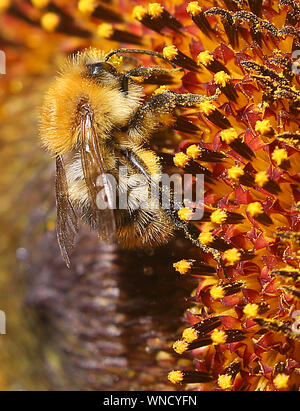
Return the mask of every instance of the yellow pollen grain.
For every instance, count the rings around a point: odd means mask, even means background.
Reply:
[[[238,166],[234,166],[229,169],[228,170],[228,177],[234,180],[238,180],[243,174],[244,176],[244,172],[242,168]]]
[[[50,0],[31,0],[31,2],[33,5],[35,7],[39,9],[45,8],[48,4],[49,4]]]
[[[179,210],[178,211],[178,217],[183,221],[188,221],[192,218],[193,212],[193,210],[187,207],[186,207]]]
[[[158,3],[152,3],[148,5],[148,12],[151,17],[156,18],[160,16],[163,12],[163,7]]]
[[[227,217],[227,215],[226,211],[219,209],[218,209],[213,212],[212,213],[210,217],[211,222],[217,224],[221,224],[226,221]]]
[[[211,62],[215,59],[214,58],[212,54],[207,50],[198,54],[197,59],[197,63],[198,65],[203,64],[205,66],[206,66]]]
[[[174,164],[178,167],[184,168],[188,162],[189,161],[189,157],[184,153],[182,152],[178,152],[180,153],[176,153],[173,159]]]
[[[198,104],[198,105],[200,112],[208,116],[209,115],[216,109],[216,107],[214,103],[210,101],[205,101]]]
[[[201,153],[202,152],[201,147],[195,144],[194,144],[190,146],[189,146],[186,151],[186,154],[190,157],[194,159],[197,159]]]
[[[222,86],[220,87],[225,87],[228,82],[229,82],[230,78],[231,78],[229,74],[228,74],[223,71],[218,71],[214,76],[215,85],[216,84]]]
[[[269,180],[269,176],[267,172],[265,171],[259,171],[255,176],[255,182],[258,186],[263,187]]]
[[[216,286],[218,285],[214,286],[210,289],[210,293],[211,297],[215,300],[224,298],[225,295],[224,290],[222,286]]]
[[[173,264],[173,266],[177,272],[178,270],[178,272],[183,275],[187,273],[191,268],[193,263],[190,261],[183,259]]]
[[[238,138],[238,134],[234,128],[231,128],[223,130],[220,133],[221,139],[227,144],[231,144],[234,140]]]
[[[201,232],[198,237],[199,242],[203,244],[203,245],[207,245],[211,243],[213,241],[214,237],[212,233],[210,232]]]
[[[4,11],[4,10],[8,9],[9,6],[10,8],[11,2],[10,0],[0,0],[0,11]]]
[[[221,374],[223,375],[219,375],[218,380],[218,384],[220,388],[224,390],[231,389],[233,385],[232,384],[232,376],[227,374]]]
[[[169,381],[174,384],[177,384],[182,382],[183,380],[183,373],[181,371],[177,370],[172,370],[174,371],[169,372],[168,377]]]
[[[264,209],[261,203],[259,202],[252,202],[254,203],[250,203],[247,207],[247,212],[251,215],[249,216],[254,217],[256,216],[264,213]]]
[[[238,262],[240,261],[241,255],[240,251],[236,248],[226,250],[223,254],[223,260],[227,261],[226,262],[226,265],[233,265]]]
[[[288,154],[286,150],[282,148],[281,150],[279,147],[276,147],[272,154],[272,159],[278,166],[284,161],[288,159]]]
[[[158,89],[156,89],[153,94],[154,95],[162,94],[162,93],[170,91],[165,85],[160,86]]]
[[[41,18],[41,24],[44,29],[49,32],[53,32],[56,29],[60,22],[60,18],[56,13],[50,12],[49,13],[45,13]]]
[[[120,65],[121,65],[123,61],[123,57],[121,56],[114,55],[110,57],[108,61],[111,64],[116,68],[120,67]]]
[[[187,342],[190,343],[194,341],[198,338],[198,334],[196,330],[194,328],[190,327],[184,330],[182,334],[182,338]]]
[[[172,347],[173,347],[174,351],[179,354],[183,354],[188,349],[188,345],[187,341],[181,340],[179,340],[175,342]]]
[[[227,338],[226,333],[222,330],[215,329],[212,333],[211,335],[211,339],[212,339],[214,345],[219,344],[225,343]]]
[[[258,314],[259,305],[253,303],[249,303],[244,307],[243,311],[245,315],[245,316],[250,318],[252,317],[256,317]]]
[[[186,9],[188,13],[195,17],[196,16],[202,12],[202,8],[200,6],[197,1],[193,1],[188,4],[187,9]]]
[[[108,39],[112,36],[114,32],[114,28],[113,28],[112,24],[106,23],[101,23],[103,24],[98,25],[97,30],[97,34],[100,38],[101,37]]]
[[[283,374],[285,373],[279,373],[273,380],[273,382],[278,389],[280,389],[287,388],[288,386],[289,375]]]
[[[89,15],[89,14],[93,13],[97,6],[97,2],[94,0],[80,0],[78,3],[78,9],[81,13]]]
[[[142,6],[138,5],[133,8],[132,15],[133,18],[138,20],[140,21],[144,18],[147,13],[146,9]]]
[[[265,119],[261,121],[259,120],[258,120],[255,125],[255,131],[259,133],[264,136],[266,136],[271,133],[272,129],[272,126],[269,120]]]
[[[168,59],[171,60],[173,60],[178,54],[178,50],[175,45],[172,45],[164,47],[163,52],[163,56]]]

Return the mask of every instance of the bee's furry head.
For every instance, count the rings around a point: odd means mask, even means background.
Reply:
[[[41,137],[43,146],[56,155],[65,153],[72,149],[78,140],[79,133],[78,118],[82,103],[87,104],[93,116],[95,129],[98,135],[104,138],[106,131],[115,127],[120,127],[127,122],[140,103],[143,94],[141,85],[131,82],[126,96],[120,90],[120,79],[122,78],[121,65],[122,58],[114,56],[105,63],[105,52],[95,49],[88,49],[75,55],[67,60],[62,66],[58,75],[46,94],[41,113]],[[104,68],[101,72],[102,64]]]

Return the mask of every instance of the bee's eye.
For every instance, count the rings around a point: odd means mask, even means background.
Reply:
[[[110,74],[114,74],[116,73],[116,69],[111,65],[108,63],[104,62],[100,62],[98,63],[88,64],[86,65],[87,71],[89,76],[94,77],[95,77],[99,76],[105,72],[112,73]]]

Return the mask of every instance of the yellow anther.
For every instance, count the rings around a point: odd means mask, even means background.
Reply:
[[[189,343],[190,343],[196,340],[198,337],[197,331],[194,328],[190,327],[188,328],[187,328],[183,331],[182,338]]]
[[[223,254],[223,260],[225,260],[227,266],[228,265],[233,265],[240,261],[241,257],[241,255],[240,251],[236,248],[226,250]]]
[[[238,134],[234,128],[231,128],[223,130],[220,133],[221,139],[227,144],[231,144],[234,140],[238,138]]]
[[[199,242],[204,245],[208,245],[209,244],[213,241],[214,237],[212,233],[210,232],[201,232],[198,237]]]
[[[212,341],[214,345],[219,344],[225,343],[227,338],[226,333],[222,330],[215,329],[212,333],[211,336]]]
[[[187,207],[186,207],[179,210],[178,211],[178,217],[183,221],[188,221],[192,219],[193,214],[193,210]]]
[[[211,101],[204,101],[198,104],[199,110],[202,113],[208,116],[209,115],[216,109],[216,105]]]
[[[178,167],[183,168],[185,167],[189,160],[189,158],[185,153],[181,152],[177,153],[176,153],[173,159],[174,164]]]
[[[79,0],[78,5],[78,9],[81,13],[89,15],[92,13],[93,13],[97,6],[97,1],[95,0]]]
[[[221,374],[223,375],[219,375],[218,380],[218,384],[220,388],[224,390],[231,389],[233,385],[232,384],[232,376],[227,374]]]
[[[198,65],[203,64],[205,66],[210,63],[210,62],[214,60],[214,58],[212,54],[207,50],[198,54],[197,59],[197,63]]]
[[[163,8],[160,3],[152,3],[148,5],[148,12],[151,17],[156,18],[160,16],[163,12],[164,9]]]
[[[279,166],[283,163],[282,162],[288,159],[288,154],[286,150],[282,148],[281,150],[279,147],[276,147],[272,154],[272,158],[275,163]]]
[[[101,23],[97,28],[97,34],[100,38],[101,37],[109,39],[112,36],[114,32],[114,28],[113,28],[112,24],[106,23]]]
[[[234,166],[229,169],[228,170],[228,177],[234,180],[238,180],[243,174],[244,176],[244,171],[241,167],[237,166]]]
[[[191,269],[193,262],[188,260],[183,259],[173,264],[173,266],[177,272],[178,271],[181,274],[186,274]]]
[[[274,385],[279,389],[287,388],[288,387],[289,375],[283,374],[285,373],[281,373],[277,375],[273,380]]]
[[[269,180],[269,176],[267,172],[265,171],[259,171],[255,176],[255,182],[258,186],[263,187]]]
[[[186,10],[190,14],[194,17],[201,13],[202,11],[202,9],[198,2],[199,1],[194,1],[189,3]]]
[[[225,295],[224,290],[222,286],[215,285],[210,289],[210,293],[211,297],[215,300],[224,298]]]
[[[39,9],[45,8],[48,4],[49,4],[50,0],[31,0],[31,2],[33,5],[35,7]]]
[[[221,224],[226,221],[227,217],[227,215],[226,211],[220,209],[216,209],[218,210],[213,211],[210,217],[211,222],[217,224]]]
[[[200,146],[194,144],[190,146],[189,146],[186,151],[186,154],[190,157],[194,159],[197,159],[200,155],[202,151]]]
[[[147,13],[146,9],[142,6],[138,5],[133,8],[132,15],[133,18],[138,20],[140,21],[144,18]]]
[[[177,384],[182,382],[183,380],[183,373],[181,371],[177,370],[172,370],[174,371],[169,372],[168,377],[169,381],[174,384]]]
[[[168,59],[171,60],[173,60],[178,54],[178,50],[175,45],[172,45],[164,47],[163,52],[163,56]]]
[[[259,133],[264,136],[273,135],[273,129],[271,124],[269,120],[266,119],[262,120],[263,121],[258,120],[255,125],[255,131]]]
[[[41,18],[41,24],[44,29],[49,32],[53,32],[56,29],[60,22],[60,18],[57,14],[52,12],[47,12],[49,13],[45,13]]]
[[[173,347],[174,351],[179,354],[183,354],[188,348],[188,343],[186,341],[182,340],[179,340],[175,342],[172,347]]]
[[[218,71],[214,76],[215,85],[216,84],[222,86],[220,87],[225,87],[228,82],[229,82],[230,78],[231,78],[229,74],[228,74],[223,71]]]
[[[250,318],[252,317],[256,317],[258,314],[259,305],[253,303],[249,303],[244,307],[243,311],[245,315],[245,316]]]
[[[247,207],[247,211],[251,217],[256,217],[256,216],[264,213],[264,209],[261,203],[259,202],[252,202],[254,203],[250,203]]]

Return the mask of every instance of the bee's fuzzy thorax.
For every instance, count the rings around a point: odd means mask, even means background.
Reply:
[[[127,95],[120,91],[119,77],[112,77],[101,84],[97,83],[92,79],[87,77],[85,71],[85,65],[103,61],[104,54],[96,50],[92,49],[76,55],[65,64],[62,68],[59,75],[51,86],[46,95],[41,113],[41,137],[43,146],[55,155],[65,154],[74,147],[80,137],[78,133],[79,112],[82,104],[88,105],[94,120],[94,124],[98,135],[105,139],[107,134],[114,128],[121,127],[126,124],[140,103],[143,93],[141,86],[132,82],[130,83]]]

